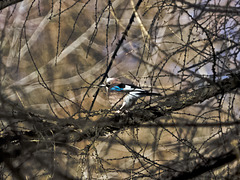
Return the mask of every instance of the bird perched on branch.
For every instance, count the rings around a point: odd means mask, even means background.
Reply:
[[[111,106],[119,108],[120,111],[126,111],[134,105],[134,104],[139,98],[147,96],[161,96],[161,94],[157,93],[153,93],[146,90],[144,90],[139,87],[129,83],[125,83],[121,81],[117,78],[107,78],[105,86],[106,86],[108,93],[109,101],[111,105]]]

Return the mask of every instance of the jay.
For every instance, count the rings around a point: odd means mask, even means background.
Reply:
[[[142,97],[149,96],[162,96],[161,94],[157,93],[153,93],[146,90],[142,89],[139,87],[129,83],[124,83],[119,80],[120,79],[114,78],[107,78],[106,80],[106,84],[103,86],[106,86],[108,93],[109,101],[111,106],[119,108],[120,107],[119,111],[126,111],[133,106],[138,99]]]

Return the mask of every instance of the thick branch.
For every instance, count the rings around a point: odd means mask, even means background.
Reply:
[[[207,159],[207,164],[206,162],[202,163],[199,163],[193,170],[189,172],[185,172],[181,173],[178,175],[172,178],[172,180],[174,180],[191,179],[196,177],[204,173],[209,171],[220,167],[235,160],[236,160],[237,156],[234,150],[229,151],[229,152],[216,157]]]
[[[50,120],[48,116],[49,121],[55,122],[58,124],[51,123],[51,126],[47,126],[49,127],[43,131],[48,131],[50,127],[50,130],[56,133],[53,138],[59,142],[63,143],[74,142],[79,141],[97,136],[105,135],[105,134],[131,126],[138,126],[145,122],[149,121],[153,121],[157,118],[164,116],[173,112],[206,100],[219,94],[223,94],[232,91],[240,86],[240,73],[231,77],[218,82],[198,89],[191,92],[181,91],[177,92],[173,94],[157,100],[156,102],[147,107],[143,107],[139,109],[135,109],[127,114],[111,114],[105,115],[100,119],[96,122],[88,122],[84,119],[74,120],[70,119],[60,120],[55,119]],[[32,117],[37,118],[34,122],[40,123],[43,116],[33,116],[26,112],[19,112],[19,114],[17,109],[14,114],[10,113],[7,116],[5,111],[2,115],[1,114],[2,118],[22,119],[26,121],[32,121]],[[58,132],[60,127],[63,131],[63,128],[70,133],[61,135],[62,131]],[[82,124],[80,131],[75,131],[76,127],[79,127],[79,124]],[[72,125],[72,128],[67,126]]]
[[[177,92],[173,94],[160,99],[156,102],[147,107],[141,109],[135,110],[127,114],[122,115],[116,114],[108,117],[104,117],[98,121],[97,125],[92,122],[92,125],[87,125],[85,130],[81,133],[74,137],[73,141],[80,141],[87,137],[88,139],[97,135],[103,135],[107,133],[127,127],[132,126],[138,126],[145,122],[149,121],[153,121],[157,118],[164,116],[173,112],[195,104],[200,103],[204,101],[217,95],[226,93],[230,92],[235,89],[240,87],[240,74],[236,74],[236,75],[207,86],[198,89],[191,92],[181,91]]]
[[[2,0],[4,1],[0,1],[0,10],[1,10],[9,6],[17,3],[22,1],[24,0]]]

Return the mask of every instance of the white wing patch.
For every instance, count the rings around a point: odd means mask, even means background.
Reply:
[[[131,87],[133,86],[127,85],[126,84],[124,90],[131,91],[135,90],[134,89],[134,88]]]

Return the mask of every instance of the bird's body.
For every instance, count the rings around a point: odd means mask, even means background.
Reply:
[[[144,90],[139,87],[132,84],[128,84],[122,83],[119,79],[115,78],[108,78],[106,81],[106,86],[108,90],[108,93],[109,101],[112,107],[120,108],[118,109],[121,111],[126,110],[132,107],[137,100],[142,97],[155,95],[157,96],[161,96],[161,94],[157,93],[152,93],[146,90]]]

